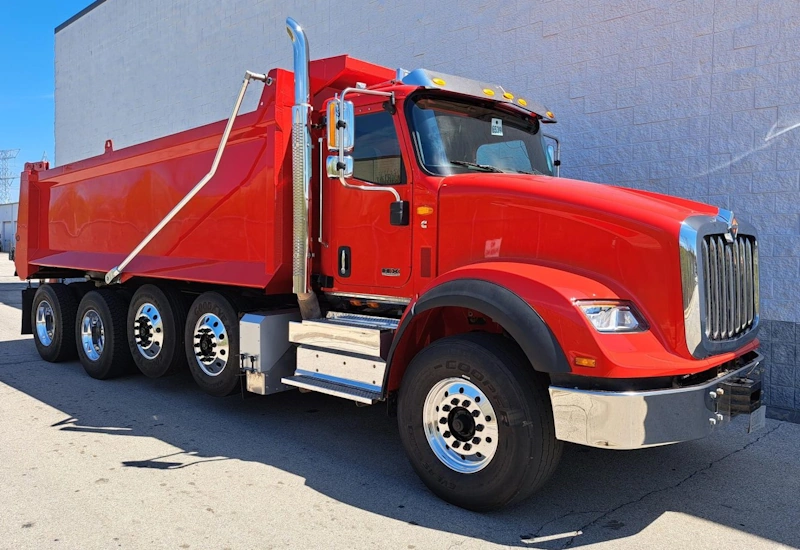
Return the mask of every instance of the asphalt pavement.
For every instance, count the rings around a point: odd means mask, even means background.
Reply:
[[[800,547],[800,425],[769,420],[763,431],[747,435],[743,421],[736,420],[705,440],[652,449],[623,452],[567,446],[558,472],[542,491],[520,505],[489,514],[473,513],[451,506],[429,493],[406,460],[394,423],[381,405],[361,408],[332,397],[288,392],[271,396],[211,398],[196,388],[188,372],[155,381],[135,374],[108,382],[90,379],[77,361],[54,365],[40,361],[30,336],[20,336],[20,291],[25,285],[12,276],[13,267],[4,254],[0,256],[0,549],[100,549],[119,548],[232,549],[301,548],[318,549],[579,548],[686,548],[699,549]]]

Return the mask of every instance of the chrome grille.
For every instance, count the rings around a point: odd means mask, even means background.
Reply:
[[[755,237],[748,235],[740,235],[732,240],[727,235],[708,235],[703,238],[701,255],[704,284],[705,326],[705,335],[708,340],[719,342],[738,338],[749,331],[753,327],[758,315],[758,269],[757,246]]]

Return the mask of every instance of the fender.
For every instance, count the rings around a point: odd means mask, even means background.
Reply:
[[[554,330],[573,332],[575,328],[586,334],[586,323],[572,304],[573,299],[594,298],[609,299],[616,298],[616,293],[594,280],[554,268],[513,262],[492,262],[469,265],[449,272],[440,277],[408,307],[400,324],[387,357],[387,389],[392,390],[397,388],[410,358],[408,349],[413,343],[407,329],[426,312],[440,307],[453,306],[475,310],[492,318],[517,342],[535,370],[547,373],[571,373],[573,369]]]

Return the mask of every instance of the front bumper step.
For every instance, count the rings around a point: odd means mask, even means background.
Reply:
[[[663,445],[702,438],[709,435],[719,426],[739,414],[750,414],[763,416],[760,380],[753,376],[764,358],[758,353],[755,358],[739,369],[723,374],[711,381],[694,386],[659,390],[623,392],[588,390],[551,386],[549,391],[553,409],[557,439],[593,447],[619,449],[635,449]]]

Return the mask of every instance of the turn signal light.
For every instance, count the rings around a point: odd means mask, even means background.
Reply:
[[[584,357],[576,357],[574,361],[577,366],[588,367],[592,368],[596,367],[596,361],[594,358]]]

